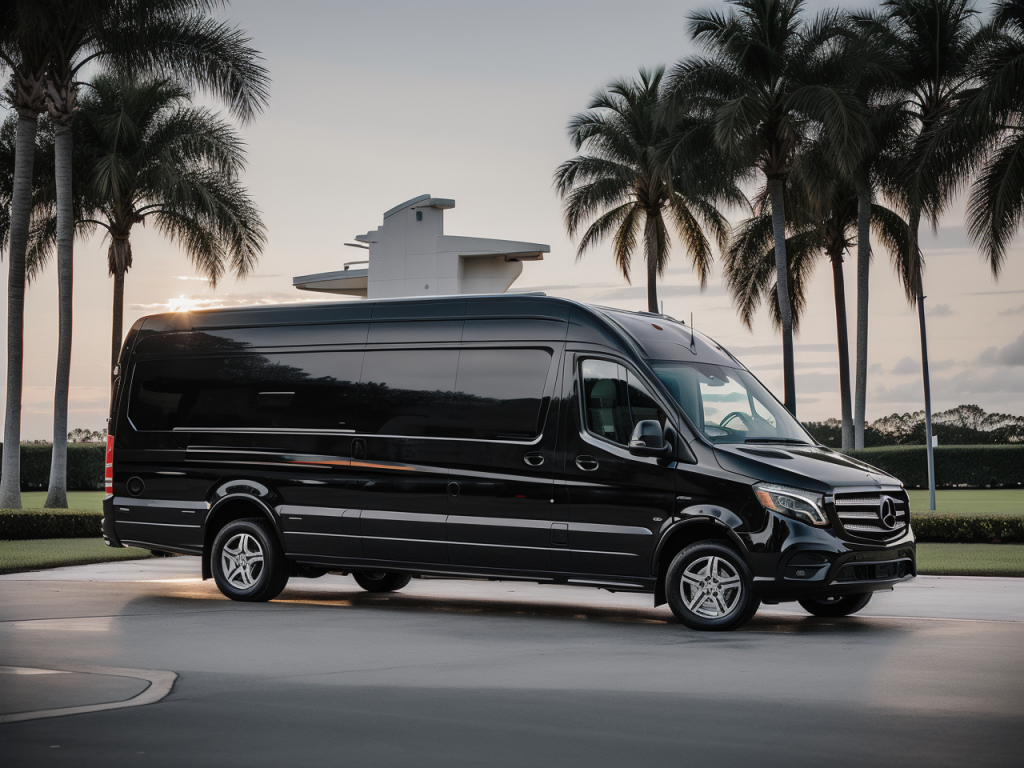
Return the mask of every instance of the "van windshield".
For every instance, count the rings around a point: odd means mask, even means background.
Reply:
[[[792,415],[746,370],[706,363],[691,363],[676,361],[654,361],[651,367],[693,424],[715,443],[771,442],[809,444],[813,442]]]

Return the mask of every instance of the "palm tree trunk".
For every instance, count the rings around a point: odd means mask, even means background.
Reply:
[[[782,179],[768,179],[768,185],[771,201],[777,277],[777,297],[782,324],[783,346],[784,394],[784,406],[796,417],[795,369],[794,360],[792,320],[792,312],[788,286],[788,266],[785,239],[784,185]]]
[[[842,451],[849,451],[854,447],[850,381],[850,365],[848,343],[848,329],[842,254],[829,254],[832,266],[836,312],[842,424]]]
[[[45,504],[46,508],[67,508],[67,454],[68,410],[72,333],[73,251],[74,220],[72,201],[72,135],[70,125],[58,125],[55,129],[55,171],[56,193],[58,297],[59,308],[57,367],[54,398],[53,431],[53,447],[47,498]]]
[[[658,261],[658,237],[656,216],[649,212],[646,216],[644,236],[645,256],[647,271],[648,312],[659,313],[657,293]]]
[[[19,116],[16,132],[16,145],[9,239],[8,326],[7,382],[4,440],[0,481],[0,509],[21,509],[20,482],[20,436],[22,396],[24,333],[25,259],[32,202],[32,185],[37,119]]]
[[[919,271],[917,279],[917,300],[921,342],[922,358],[922,367],[926,436],[926,448],[929,485],[929,511],[936,511],[936,486],[934,458],[931,397],[924,300],[926,298],[923,292],[923,281]]]
[[[920,212],[916,210],[911,213],[909,224],[910,253],[915,269],[914,280],[920,332],[922,357],[922,373],[925,415],[927,464],[929,484],[929,511],[936,511],[934,460],[930,380],[927,346],[926,323],[922,276],[923,266],[918,252]]]
[[[854,446],[857,450],[864,448],[866,409],[869,285],[869,271],[871,255],[870,240],[871,199],[869,187],[865,184],[857,184],[858,208],[858,248],[857,271],[857,329],[856,376],[854,414]]]
[[[114,285],[112,315],[112,345],[111,368],[111,380],[113,380],[113,369],[117,365],[123,337],[123,304],[125,272],[117,270],[114,275]]]

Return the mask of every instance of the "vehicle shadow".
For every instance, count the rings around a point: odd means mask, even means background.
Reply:
[[[372,593],[342,585],[332,589],[290,587],[269,604],[235,603],[224,598],[210,582],[185,589],[172,589],[148,598],[163,603],[172,602],[181,609],[183,600],[217,602],[219,611],[231,605],[230,610],[270,610],[301,606],[335,609],[462,614],[529,619],[533,618],[630,624],[673,625],[688,632],[675,618],[667,606],[652,607],[649,596],[581,592],[580,598],[568,599],[561,595],[544,596],[544,587],[530,588],[530,594],[520,592],[489,595],[410,592]],[[737,631],[778,634],[853,634],[903,631],[898,622],[868,617],[822,618],[802,614],[774,613],[764,609]],[[613,601],[613,604],[600,605],[602,598]],[[711,637],[720,633],[700,633]]]

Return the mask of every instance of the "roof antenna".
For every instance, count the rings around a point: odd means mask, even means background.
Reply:
[[[696,349],[694,333],[693,317],[693,313],[691,311],[691,318],[690,329],[691,333],[690,346],[690,351],[694,354],[696,354]]]

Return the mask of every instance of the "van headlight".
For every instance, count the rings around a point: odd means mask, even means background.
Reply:
[[[816,526],[829,526],[829,520],[822,510],[824,496],[800,489],[792,488],[766,483],[759,483],[752,486],[759,501],[765,509],[773,511],[796,520]]]

